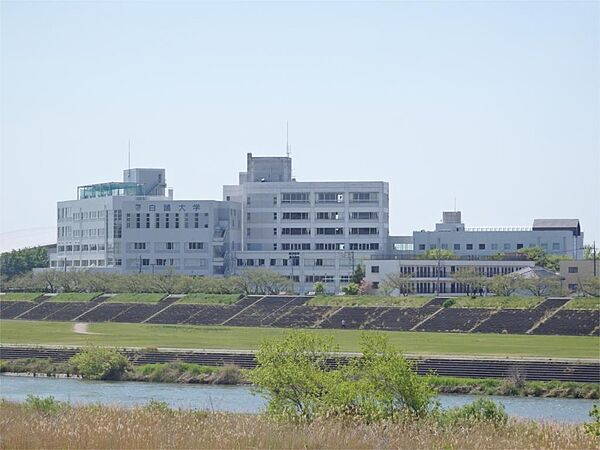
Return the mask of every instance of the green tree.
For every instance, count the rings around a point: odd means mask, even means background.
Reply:
[[[455,254],[451,250],[445,249],[439,249],[430,249],[426,251],[422,258],[428,260],[452,260],[457,258]]]
[[[324,283],[319,281],[314,284],[314,290],[316,295],[324,295],[325,293],[325,287]]]
[[[541,247],[530,247],[521,249],[518,252],[527,256],[529,260],[534,261],[536,265],[546,268],[554,272],[559,272],[559,263],[561,259],[566,259],[559,256],[550,254],[549,254]]]
[[[351,282],[360,285],[360,284],[365,276],[365,272],[364,267],[360,264],[358,265],[357,265],[351,277]]]
[[[354,283],[349,283],[349,284],[343,287],[342,286],[342,291],[347,295],[359,295],[360,293],[360,287],[358,284]]]
[[[594,256],[596,259],[600,259],[600,248],[596,249],[595,250],[593,245],[587,244],[588,245],[584,245],[584,259],[594,259]]]
[[[26,248],[18,250],[14,250],[0,254],[0,274],[8,279],[13,277],[30,271],[34,268],[47,268],[49,265],[49,260],[47,250],[45,247],[39,246],[37,247]]]
[[[518,289],[523,286],[523,280],[522,276],[513,274],[514,275],[499,275],[495,276],[488,280],[486,284],[489,290],[493,293],[499,296],[510,296]]]
[[[268,396],[269,402],[266,409],[267,414],[275,418],[293,421],[308,421],[313,419],[322,407],[321,400],[330,387],[329,375],[327,369],[327,358],[333,352],[339,350],[333,344],[333,340],[331,336],[326,337],[303,331],[296,331],[284,334],[283,339],[271,340],[263,343],[256,355],[257,367],[250,374],[250,379],[257,387],[258,391]]]
[[[590,275],[592,276],[582,277],[578,279],[578,291],[584,295],[591,296],[596,296],[600,297],[600,276],[596,276]]]
[[[474,267],[457,267],[457,269],[453,275],[454,280],[458,283],[464,285],[466,288],[467,293],[471,293],[474,297],[478,291],[485,285],[485,279],[478,270]]]
[[[528,291],[533,295],[539,297],[543,297],[553,295],[558,295],[560,292],[560,286],[559,282],[557,278],[552,276],[534,276],[529,278],[524,279],[522,283],[522,288]]]
[[[273,295],[291,289],[292,283],[288,278],[276,272],[267,269],[257,268],[244,270],[236,279],[239,290],[246,295]]]
[[[414,287],[413,274],[409,273],[405,274],[400,272],[388,274],[382,284],[382,288],[390,292],[397,291],[399,296],[402,295],[406,296],[414,292]]]
[[[131,366],[127,358],[114,349],[92,346],[85,349],[76,355],[72,357],[69,361],[83,378],[94,380],[119,380]]]

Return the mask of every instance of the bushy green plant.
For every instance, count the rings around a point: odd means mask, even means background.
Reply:
[[[314,285],[314,290],[316,295],[324,295],[325,293],[325,287],[323,282],[316,282]]]
[[[258,366],[249,376],[260,392],[268,396],[267,414],[275,418],[298,422],[309,421],[317,417],[337,417],[363,420],[369,422],[387,419],[396,419],[405,414],[424,415],[429,412],[435,392],[431,387],[427,377],[419,377],[413,367],[398,350],[392,348],[385,336],[380,334],[363,334],[361,338],[362,356],[353,359],[345,366],[330,371],[331,364],[337,365],[332,353],[336,350],[331,337],[325,337],[302,331],[287,333],[282,340],[264,342],[257,355]]]
[[[25,404],[27,408],[37,411],[44,414],[55,414],[67,406],[65,403],[57,401],[53,396],[44,397],[40,397],[29,394],[26,399]]]
[[[442,305],[444,308],[448,308],[454,305],[456,301],[456,300],[452,298],[448,298],[448,299],[444,301]]]
[[[349,284],[343,287],[342,290],[346,295],[358,295],[360,292],[360,287],[358,284],[354,283],[349,283]]]
[[[85,349],[76,355],[72,357],[69,361],[84,379],[101,380],[118,380],[122,378],[126,371],[130,368],[130,364],[127,358],[114,349],[93,346]]]
[[[446,413],[446,418],[453,422],[467,422],[471,423],[476,422],[485,422],[492,423],[498,426],[506,424],[508,420],[508,416],[503,405],[486,398],[480,398],[475,401],[458,408],[449,409]]]
[[[593,436],[600,437],[600,407],[598,404],[594,404],[588,415],[593,419],[591,422],[584,424],[584,428],[587,434],[589,434]]]

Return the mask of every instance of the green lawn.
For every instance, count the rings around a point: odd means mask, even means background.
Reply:
[[[161,299],[165,298],[168,294],[155,293],[121,293],[109,298],[108,302],[127,303],[149,303],[153,304],[158,303]]]
[[[543,299],[539,297],[519,297],[489,296],[472,298],[468,296],[464,296],[462,297],[452,297],[455,301],[453,307],[464,307],[487,308],[521,308],[528,309],[537,306]]]
[[[77,334],[72,331],[73,323],[68,322],[24,321],[2,320],[0,324],[0,342],[17,344],[110,345],[117,346],[150,347],[244,349],[256,349],[266,338],[279,338],[287,330],[275,328],[211,327],[169,325],[106,323],[90,324],[88,331],[99,334]],[[406,352],[416,354],[438,354],[558,357],[573,358],[598,358],[599,338],[584,336],[547,336],[406,332],[382,332],[390,338],[391,342]],[[333,336],[341,351],[358,351],[361,332],[354,330],[311,330],[315,333]]]
[[[209,304],[230,305],[236,302],[240,299],[240,294],[211,294],[193,293],[185,295],[178,303],[189,304]]]
[[[570,301],[565,305],[565,309],[596,309],[600,310],[600,297],[582,297],[576,298]]]
[[[53,297],[48,301],[55,302],[87,302],[97,297],[102,294],[98,292],[94,293],[60,293]]]
[[[418,296],[396,297],[386,296],[368,295],[352,296],[346,295],[344,296],[317,296],[308,301],[307,304],[313,306],[388,306],[411,307],[420,307],[433,297],[427,296]]]
[[[3,293],[0,297],[0,301],[31,301],[44,294],[39,292],[33,293],[11,292],[7,293]]]

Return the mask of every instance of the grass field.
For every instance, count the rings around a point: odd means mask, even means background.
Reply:
[[[54,302],[85,302],[90,301],[95,298],[102,294],[97,292],[95,293],[61,293],[57,295],[52,297],[49,301]]]
[[[275,328],[213,327],[169,325],[107,323],[90,324],[88,331],[99,334],[77,334],[73,332],[73,322],[21,321],[2,320],[0,324],[0,343],[22,344],[103,345],[115,346],[226,349],[256,349],[265,339],[281,337],[287,330]],[[598,358],[599,337],[577,336],[547,336],[406,332],[381,332],[387,335],[392,343],[408,353],[423,354],[486,355],[586,358]],[[341,351],[358,351],[361,332],[356,330],[319,330],[310,330],[317,334],[333,336]]]
[[[523,297],[513,296],[515,297],[494,296],[478,297],[474,298],[467,296],[463,297],[455,297],[455,302],[453,306],[454,307],[485,308],[519,308],[528,309],[537,306],[543,299],[539,297]]]
[[[372,295],[348,296],[317,296],[308,301],[307,304],[313,306],[388,306],[411,307],[419,307],[429,301],[433,297],[425,296],[412,296],[402,297],[382,296]]]
[[[576,298],[570,301],[565,305],[565,309],[595,309],[600,310],[600,297],[583,297],[579,298]]]
[[[115,302],[120,303],[149,303],[154,304],[159,302],[163,298],[169,294],[155,293],[121,293],[109,298],[108,302],[113,303]]]
[[[0,301],[31,301],[43,294],[39,292],[33,293],[10,292],[8,293],[3,293],[0,297]]]
[[[240,298],[240,294],[211,294],[193,293],[185,295],[178,303],[189,304],[208,304],[229,305],[235,303]]]

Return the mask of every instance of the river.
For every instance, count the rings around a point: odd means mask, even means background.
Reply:
[[[228,386],[133,382],[99,382],[68,378],[56,378],[12,376],[0,375],[0,397],[8,400],[23,401],[30,394],[43,397],[52,396],[59,401],[67,401],[74,404],[92,403],[115,404],[126,406],[132,406],[146,403],[152,399],[168,403],[171,407],[205,410],[248,413],[258,413],[264,408],[265,400],[253,392],[252,388],[245,386]],[[588,413],[596,400],[546,398],[489,396],[492,400],[502,403],[510,416],[542,421],[581,423],[589,420]],[[438,399],[444,408],[464,405],[476,399],[473,395],[439,395]]]

